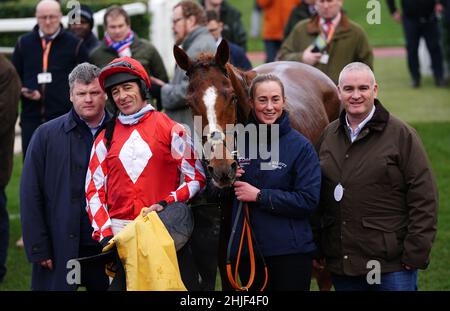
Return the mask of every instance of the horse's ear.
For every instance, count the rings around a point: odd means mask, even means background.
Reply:
[[[231,65],[227,64],[226,68],[231,83],[235,93],[238,99],[238,105],[243,116],[246,120],[251,110],[250,104],[249,106],[248,102],[248,84],[244,80],[248,81],[246,75],[247,73],[242,72]],[[241,122],[244,120],[238,120]]]
[[[188,55],[185,52],[185,51],[176,45],[174,45],[173,51],[176,62],[180,68],[186,71],[187,71],[190,66],[191,62]]]
[[[257,75],[256,71],[252,70],[250,70],[248,71],[243,73],[243,78],[246,79],[247,83],[247,85],[251,85],[251,83],[256,76]]]
[[[215,57],[215,63],[224,68],[229,59],[230,55],[229,47],[227,41],[224,39],[222,39],[217,49],[217,51]]]

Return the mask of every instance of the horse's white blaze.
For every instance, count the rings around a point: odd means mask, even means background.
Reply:
[[[215,107],[217,96],[217,92],[215,88],[215,87],[210,86],[206,91],[203,97],[203,101],[206,107],[207,111],[207,116],[209,127],[209,133],[211,133],[215,131],[218,131],[217,124],[217,118],[216,114]]]

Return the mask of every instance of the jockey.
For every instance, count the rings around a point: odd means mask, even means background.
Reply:
[[[163,113],[156,111],[147,101],[151,84],[145,69],[138,61],[128,57],[116,58],[104,68],[99,77],[100,86],[106,91],[116,110],[112,119],[96,139],[91,153],[85,186],[87,202],[87,209],[93,229],[93,238],[104,245],[128,223],[134,220],[144,209],[144,216],[151,211],[161,211],[169,205],[182,205],[201,191],[205,185],[205,175],[201,164],[195,155],[190,138],[183,127],[169,118]],[[181,183],[180,172],[183,178]]]

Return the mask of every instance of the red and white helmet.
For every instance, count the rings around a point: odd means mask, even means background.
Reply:
[[[99,76],[99,82],[101,87],[104,91],[108,91],[108,90],[115,85],[130,81],[137,80],[142,80],[149,91],[151,87],[150,79],[146,71],[140,62],[130,57],[125,57],[116,58],[103,68]]]

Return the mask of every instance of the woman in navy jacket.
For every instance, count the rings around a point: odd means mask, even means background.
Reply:
[[[259,257],[263,256],[268,269],[268,277],[267,290],[309,290],[312,270],[312,257],[315,250],[310,222],[310,216],[319,201],[321,178],[319,161],[313,146],[306,138],[290,126],[288,112],[284,110],[285,104],[285,97],[283,84],[275,75],[257,75],[250,88],[250,98],[253,108],[249,122],[255,124],[258,129],[258,140],[247,139],[247,149],[257,147],[257,158],[241,159],[237,175],[241,179],[233,184],[236,197],[232,215],[234,222],[240,201],[248,204],[250,222],[253,228],[259,253],[255,247],[255,256],[257,260],[255,280],[251,289],[260,290],[264,281],[264,271],[261,265],[262,261]],[[243,258],[239,266],[240,279],[245,283],[249,275],[248,252],[244,246],[242,253]],[[232,254],[235,259],[241,233],[243,215],[241,213],[234,240]],[[264,160],[261,156],[260,149],[270,150],[271,158]],[[271,139],[271,132],[276,130],[278,126],[278,134],[275,139]],[[268,131],[267,136],[261,134],[265,127]],[[265,161],[266,168],[261,169]],[[267,127],[259,126],[266,123]]]

